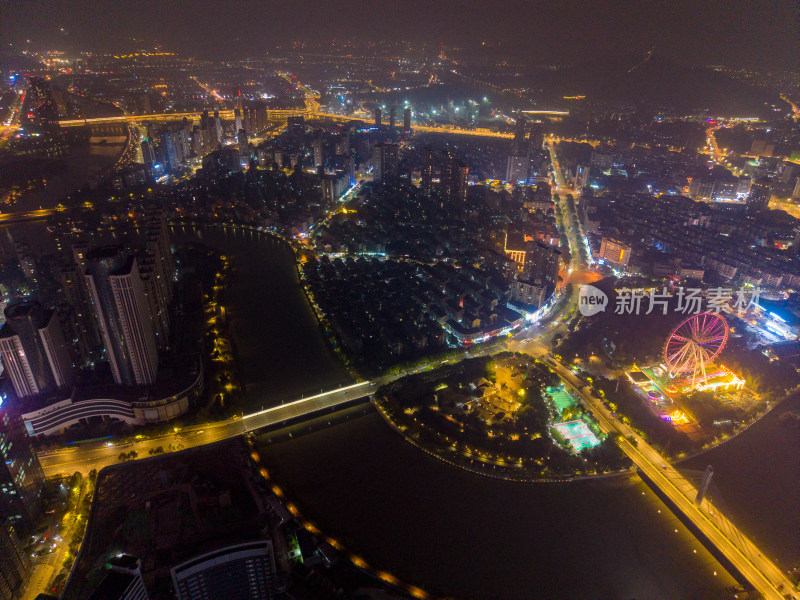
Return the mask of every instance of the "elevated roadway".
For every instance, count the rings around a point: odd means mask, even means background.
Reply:
[[[767,600],[796,599],[793,584],[785,574],[771,561],[731,522],[704,497],[700,505],[696,504],[697,488],[666,462],[662,456],[639,435],[615,416],[591,390],[561,363],[548,357],[545,361],[557,371],[561,378],[579,395],[606,432],[614,432],[620,434],[620,447],[636,466],[673,504],[730,562],[747,581]]]

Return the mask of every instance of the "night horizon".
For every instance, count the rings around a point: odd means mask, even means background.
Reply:
[[[63,46],[73,51],[115,52],[160,47],[165,50],[205,58],[221,54],[227,58],[254,57],[297,41],[324,46],[331,41],[408,42],[418,45],[458,47],[472,52],[489,51],[534,64],[577,64],[591,58],[638,54],[649,51],[691,65],[718,64],[770,70],[800,68],[800,15],[791,1],[758,5],[744,0],[733,2],[654,2],[632,5],[628,2],[566,3],[507,1],[498,3],[441,1],[429,2],[367,3],[353,0],[320,6],[312,1],[279,3],[242,0],[225,3],[224,11],[217,3],[205,1],[193,2],[191,9],[150,0],[133,7],[111,2],[68,1],[56,3],[39,1],[5,5],[1,35],[19,50],[25,50],[29,39],[32,49],[39,51]]]

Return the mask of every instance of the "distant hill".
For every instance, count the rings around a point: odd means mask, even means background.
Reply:
[[[754,88],[743,81],[732,78],[722,72],[710,68],[684,65],[662,56],[648,54],[605,57],[578,65],[555,70],[537,69],[531,73],[536,87],[560,97],[567,96],[584,95],[591,100],[601,102],[658,105],[681,111],[693,112],[698,109],[708,109],[714,114],[730,116],[768,116],[766,101],[777,101],[777,94]]]

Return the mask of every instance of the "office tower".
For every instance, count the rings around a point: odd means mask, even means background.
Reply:
[[[397,175],[398,159],[398,144],[380,143],[374,146],[372,155],[373,173],[373,179],[383,181],[391,180]]]
[[[161,146],[166,163],[166,169],[170,172],[176,172],[179,166],[178,155],[174,134],[172,131],[166,131],[161,134]]]
[[[155,382],[158,359],[154,330],[136,259],[127,256],[120,246],[104,246],[90,251],[87,256],[86,278],[106,353],[116,383],[126,385],[148,385]]]
[[[243,543],[227,547],[201,555],[172,568],[171,572],[174,588],[179,600],[192,600],[200,598],[207,600],[229,600],[233,598],[256,598],[268,600],[274,597],[274,584],[275,568],[272,544],[270,540]]]
[[[376,108],[374,111],[374,126],[380,128],[382,124],[382,112],[380,108]]]
[[[155,153],[152,144],[147,140],[143,140],[141,143],[141,149],[144,163],[148,168],[152,168],[156,161]]]
[[[313,152],[314,160],[314,165],[318,172],[321,172],[322,167],[323,163],[323,140],[322,131],[318,130],[312,143]]]
[[[389,127],[391,132],[393,132],[395,128],[396,120],[396,110],[394,106],[392,106],[391,108],[390,106],[389,121]]]
[[[243,127],[241,111],[238,107],[234,111],[234,131],[239,132]]]
[[[405,108],[403,115],[403,127],[404,131],[409,132],[411,131],[411,108]]]
[[[68,387],[72,381],[72,365],[60,325],[54,311],[43,312],[39,302],[25,300],[16,302],[6,307],[4,313],[6,321],[0,330],[0,353],[5,370],[10,379],[16,394],[19,398],[27,398],[44,392]]]
[[[421,188],[424,194],[430,194],[431,190],[434,166],[434,149],[430,146],[426,146],[423,150],[423,166],[421,176]]]
[[[31,566],[24,548],[10,520],[6,519],[0,519],[0,600],[13,600],[21,597],[21,591],[31,573]]]
[[[757,181],[753,181],[750,186],[750,192],[747,198],[746,203],[748,212],[756,213],[767,209],[770,201],[771,191],[770,182],[768,178],[762,178]]]
[[[797,181],[794,187],[792,194],[792,199],[795,200],[800,200],[800,177],[798,177]]]
[[[39,514],[45,477],[21,417],[13,402],[4,395],[0,395],[3,401],[0,407],[0,517],[8,518],[17,531],[28,534],[33,528],[33,523]]]
[[[526,119],[522,114],[518,114],[516,120],[514,136],[512,143],[512,154],[516,155],[518,154],[525,153],[524,141],[527,123]]]
[[[106,575],[91,595],[88,600],[150,600],[145,586],[141,571],[141,561],[134,556],[124,554],[109,558],[105,565]]]

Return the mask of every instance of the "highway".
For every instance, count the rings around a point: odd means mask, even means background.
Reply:
[[[54,213],[56,209],[39,209],[25,212],[7,213],[0,213],[0,224],[9,224],[30,221],[43,220]]]

